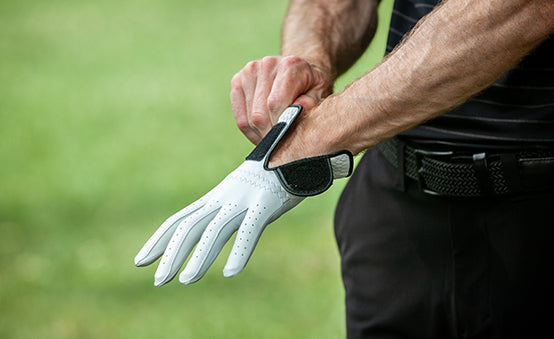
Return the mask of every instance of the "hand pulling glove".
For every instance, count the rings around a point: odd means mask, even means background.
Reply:
[[[168,218],[145,244],[135,258],[135,266],[149,265],[161,256],[162,258],[155,274],[155,285],[160,286],[168,282],[174,277],[186,260],[196,244],[196,248],[179,279],[181,283],[188,284],[199,280],[206,272],[233,233],[237,232],[235,243],[223,271],[225,277],[232,277],[241,272],[248,261],[265,227],[302,201],[304,197],[320,194],[331,186],[333,179],[346,177],[351,174],[353,163],[351,152],[345,150],[326,155],[302,159],[273,168],[268,168],[268,162],[273,150],[286,133],[303,108],[298,105],[292,105],[282,113],[277,123],[248,156],[245,162],[225,178],[222,182],[200,199]]]

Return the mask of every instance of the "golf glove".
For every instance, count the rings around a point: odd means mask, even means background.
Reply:
[[[237,232],[235,243],[223,271],[225,277],[235,276],[242,271],[249,259],[265,227],[302,201],[305,197],[322,193],[331,186],[333,179],[346,177],[351,174],[353,163],[350,151],[341,151],[326,155],[303,159],[273,168],[268,168],[268,163],[271,153],[300,113],[303,107],[297,105],[292,105],[282,113],[277,123],[248,156],[245,162],[225,178],[222,182],[200,199],[168,218],[145,244],[135,258],[135,266],[145,266],[162,257],[155,275],[155,285],[160,286],[170,281],[177,273],[196,245],[195,250],[179,278],[180,282],[188,284],[199,280],[206,272],[233,233]]]

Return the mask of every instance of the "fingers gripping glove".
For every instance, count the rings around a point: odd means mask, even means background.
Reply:
[[[302,201],[305,197],[322,193],[331,186],[333,179],[351,175],[353,161],[351,153],[346,150],[327,155],[303,159],[274,168],[268,168],[268,162],[272,152],[301,111],[302,106],[294,105],[286,109],[280,117],[278,122],[240,166],[211,191],[195,202],[168,218],[145,244],[135,258],[135,266],[145,266],[162,257],[155,275],[155,285],[160,286],[170,281],[177,273],[195,246],[195,250],[179,278],[180,282],[188,284],[199,280],[206,272],[233,233],[237,232],[235,243],[222,273],[227,277],[235,276],[242,271],[249,259],[265,227]]]

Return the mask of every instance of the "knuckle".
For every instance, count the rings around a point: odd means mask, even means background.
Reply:
[[[266,114],[263,113],[258,111],[254,111],[251,115],[250,120],[250,126],[257,129],[262,130],[264,126],[268,123]]]
[[[278,93],[271,93],[267,99],[267,108],[271,111],[273,112],[276,107],[280,106],[280,105],[283,100],[281,97],[282,96]]]
[[[255,60],[253,61],[248,62],[244,68],[244,71],[251,73],[256,73],[259,66],[259,61],[257,60]]]
[[[250,125],[247,119],[239,118],[236,119],[236,124],[240,131],[244,132],[250,129]]]
[[[259,74],[267,79],[271,79],[275,76],[277,69],[277,65],[275,61],[273,60],[274,61],[269,61],[263,62],[260,66]]]
[[[236,73],[231,79],[231,88],[234,90],[240,89],[242,86],[242,78],[241,73]]]
[[[266,56],[261,59],[262,63],[273,63],[275,58],[271,56]]]
[[[283,100],[279,94],[272,94],[268,97],[267,101],[267,105],[270,112],[274,112],[279,109],[282,105],[282,102]]]
[[[267,56],[261,60],[261,66],[265,71],[270,70],[274,68],[276,64],[276,59],[275,57]]]
[[[284,58],[283,56],[282,64],[286,67],[291,67],[298,66],[304,62],[304,60],[298,57],[294,56],[285,56]]]

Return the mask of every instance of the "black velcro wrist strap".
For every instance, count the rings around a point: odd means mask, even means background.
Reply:
[[[326,155],[302,159],[270,169],[275,171],[282,185],[287,192],[299,196],[311,196],[320,194],[330,188],[335,178],[344,177],[351,175],[353,160],[350,151],[341,151]],[[345,173],[334,173],[333,161],[338,162],[342,162],[341,166],[347,166],[341,170]]]
[[[283,112],[279,120],[258,144],[250,154],[246,158],[246,160],[261,161],[270,156],[273,150],[286,133],[288,129],[296,119],[302,110],[302,106],[298,105],[291,105]]]
[[[277,139],[280,135],[282,130],[286,127],[286,122],[280,122],[276,124],[258,144],[254,149],[246,158],[246,160],[260,161],[263,160],[267,153],[269,152],[273,145],[278,143]]]

